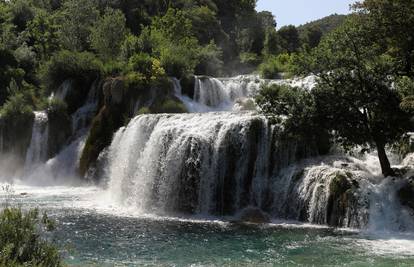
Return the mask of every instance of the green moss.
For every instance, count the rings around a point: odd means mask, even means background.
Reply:
[[[170,99],[168,99],[162,103],[161,108],[159,112],[162,113],[184,113],[186,112],[186,108],[185,107],[181,102]]]
[[[91,165],[95,162],[99,155],[102,150],[106,147],[110,145],[114,132],[122,126],[124,118],[122,114],[122,110],[118,107],[108,107],[104,106],[99,113],[93,120],[91,129],[82,154],[80,161],[79,172],[80,170],[81,175],[85,175]]]
[[[338,196],[344,193],[349,189],[351,188],[351,185],[347,177],[347,175],[345,175],[339,172],[337,172],[331,182],[329,186],[331,194],[332,195]]]
[[[144,107],[140,109],[139,109],[136,115],[150,114],[151,112],[149,108],[148,107]]]

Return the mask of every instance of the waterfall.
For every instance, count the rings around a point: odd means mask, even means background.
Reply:
[[[328,156],[299,161],[294,156],[301,148],[296,144],[283,139],[280,127],[270,125],[264,117],[251,112],[209,112],[211,113],[143,115],[134,118],[128,125],[117,132],[106,154],[108,163],[105,175],[109,182],[108,189],[109,195],[116,204],[132,208],[137,212],[164,214],[196,214],[206,216],[233,216],[246,207],[257,207],[271,215],[272,218],[304,221],[317,224],[325,224],[355,228],[368,227],[372,229],[411,229],[414,224],[413,217],[407,208],[402,206],[397,198],[397,192],[405,182],[381,178],[378,164],[373,154],[361,159],[345,156]]]
[[[108,175],[110,179],[109,190],[118,202],[133,206],[144,212],[158,211],[163,212],[185,212],[207,214],[229,214],[249,204],[266,205],[263,192],[266,187],[269,168],[271,134],[274,130],[263,117],[249,113],[209,113],[207,114],[150,115],[136,117],[128,126],[117,132],[109,150],[109,162]]]
[[[33,166],[39,164],[43,162],[47,159],[48,153],[48,136],[49,132],[48,123],[48,117],[46,111],[34,111],[35,117],[32,131],[32,135],[30,145],[27,151],[25,163],[25,169],[27,170]]]
[[[98,99],[97,95],[98,93],[100,83],[98,79],[92,85],[89,91],[85,104],[76,111],[72,116],[72,132],[76,135],[80,131],[84,130],[84,129],[89,127],[90,122],[95,114],[98,107]]]
[[[217,78],[202,76],[195,76],[194,94],[191,96],[182,95],[179,81],[174,78],[172,80],[175,90],[176,95],[185,105],[190,112],[235,111],[255,110],[256,108],[253,98],[258,94],[260,89],[263,85],[282,84],[299,87],[310,90],[315,86],[315,76],[310,76],[303,78],[299,78],[284,80],[270,80],[262,79],[256,75],[241,75],[236,77],[226,78]]]
[[[73,82],[72,80],[65,80],[57,90],[56,92],[52,92],[52,93],[49,98],[50,99],[57,99],[63,101],[64,101],[66,97],[72,88]]]

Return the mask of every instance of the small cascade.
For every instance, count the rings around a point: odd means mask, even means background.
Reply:
[[[80,131],[84,130],[84,129],[89,127],[91,121],[95,114],[98,107],[98,99],[97,94],[98,96],[99,85],[100,85],[98,80],[96,80],[92,85],[90,90],[89,91],[85,104],[76,111],[72,116],[72,131],[75,135]]]
[[[48,160],[44,163],[39,165],[35,168],[32,167],[29,172],[26,172],[22,178],[29,185],[43,186],[62,185],[76,185],[82,183],[79,179],[77,171],[79,166],[79,161],[85,142],[87,136],[84,134],[77,138],[67,146],[58,154],[55,157]]]
[[[51,97],[50,95],[49,99],[57,99],[63,101],[64,101],[71,89],[73,84],[72,80],[65,80],[57,90],[56,92],[52,92]]]
[[[32,135],[30,145],[27,151],[25,163],[25,169],[27,170],[32,167],[43,162],[47,159],[48,153],[48,136],[49,132],[48,127],[48,114],[44,111],[34,111],[35,117],[32,131]]]
[[[258,76],[254,75],[243,75],[229,78],[215,78],[203,76],[195,76],[194,96],[186,96],[181,94],[181,88],[177,79],[173,79],[173,83],[176,90],[176,94],[185,105],[190,112],[232,111],[251,110],[255,110],[255,104],[253,99],[258,93],[260,89],[263,85],[282,84],[304,88],[306,90],[311,90],[315,85],[315,76],[310,76],[303,78],[298,78],[287,80],[270,80],[262,79]]]

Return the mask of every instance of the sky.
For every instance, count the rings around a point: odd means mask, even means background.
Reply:
[[[278,28],[287,25],[292,24],[297,26],[335,13],[340,14],[345,14],[349,13],[349,5],[355,2],[355,0],[258,0],[257,7],[257,11],[271,11],[276,18]]]

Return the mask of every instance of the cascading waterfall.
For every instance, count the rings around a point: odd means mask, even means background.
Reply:
[[[61,183],[68,184],[79,183],[77,170],[79,166],[79,161],[86,139],[91,120],[96,112],[98,99],[97,98],[97,91],[100,83],[96,80],[92,85],[84,105],[77,110],[72,116],[72,135],[69,139],[68,145],[61,150],[55,157],[48,159],[48,141],[49,123],[47,113],[43,111],[39,112],[35,111],[35,119],[33,127],[31,143],[27,153],[23,177],[20,178],[29,184],[44,185],[58,184]],[[61,93],[67,94],[71,89],[71,82],[66,80],[58,90],[63,92],[51,96],[51,97],[60,99]]]
[[[242,75],[237,77],[227,78],[215,78],[203,76],[196,76],[195,81],[194,92],[192,96],[182,95],[179,80],[172,78],[177,97],[184,103],[190,112],[232,111],[251,110],[255,110],[255,105],[253,99],[263,85],[282,84],[299,87],[310,90],[315,86],[315,76],[309,76],[302,79],[298,78],[287,80],[270,80],[262,79],[255,75]]]
[[[83,132],[83,130],[89,127],[90,122],[95,114],[98,106],[98,99],[97,94],[99,85],[99,81],[97,79],[92,85],[89,91],[85,104],[76,111],[72,116],[72,131],[76,136],[78,132]]]
[[[109,167],[108,176],[111,177],[109,188],[111,195],[116,197],[118,201],[132,205],[143,211],[184,212],[208,214],[229,214],[249,204],[265,205],[262,191],[268,187],[261,183],[267,183],[269,169],[270,147],[272,128],[264,118],[250,113],[210,113],[206,114],[158,115],[149,115],[137,117],[125,128],[117,132],[109,151]]]
[[[127,126],[116,133],[111,146],[105,153],[107,160],[106,177],[109,181],[108,191],[118,204],[125,205],[143,213],[175,214],[180,213],[210,215],[233,215],[247,207],[257,207],[276,218],[296,220],[355,228],[368,227],[374,229],[382,228],[378,218],[382,216],[403,217],[399,223],[392,219],[394,229],[409,229],[413,219],[408,209],[400,204],[396,196],[397,192],[405,182],[396,183],[392,187],[389,180],[381,178],[377,161],[373,155],[363,160],[345,156],[331,156],[298,162],[297,151],[308,150],[307,157],[317,154],[310,147],[306,148],[282,138],[280,126],[271,126],[265,118],[253,112],[236,111],[241,100],[253,98],[263,84],[287,84],[312,90],[316,78],[270,81],[251,76],[240,76],[235,78],[219,79],[204,77],[196,77],[193,97],[182,95],[180,83],[177,79],[172,79],[176,95],[192,113],[176,115],[145,115],[134,118]],[[381,200],[382,193],[391,196],[387,201]],[[385,221],[384,225],[390,225],[392,221]],[[380,207],[379,201],[388,208]]]
[[[378,164],[375,156],[359,159],[342,155],[313,158],[317,154],[312,144],[303,144],[284,139],[282,126],[270,124],[267,119],[253,111],[241,111],[255,109],[253,99],[263,84],[289,84],[311,90],[314,85],[314,77],[298,80],[263,80],[253,76],[240,76],[233,78],[220,78],[196,77],[193,97],[183,95],[179,80],[172,78],[176,96],[183,102],[190,112],[186,114],[154,114],[138,116],[115,134],[111,145],[100,156],[105,166],[99,172],[107,183],[107,191],[112,199],[118,204],[130,207],[141,213],[174,214],[196,214],[204,216],[235,216],[245,208],[256,207],[269,214],[272,218],[304,221],[313,223],[358,228],[365,227],[371,230],[403,230],[414,231],[413,211],[401,205],[397,192],[408,183],[406,179],[381,178]],[[31,143],[27,153],[25,179],[39,185],[49,185],[59,178],[66,182],[77,176],[76,171],[84,144],[90,119],[96,113],[98,84],[93,85],[85,105],[72,115],[73,133],[70,144],[55,157],[47,161],[48,118],[46,112],[36,112]],[[299,161],[307,157],[311,159]]]
[[[25,165],[25,169],[27,170],[36,165],[41,163],[47,159],[48,151],[48,114],[44,111],[36,111],[34,113],[35,117],[32,131],[32,135],[30,145],[27,151]]]

